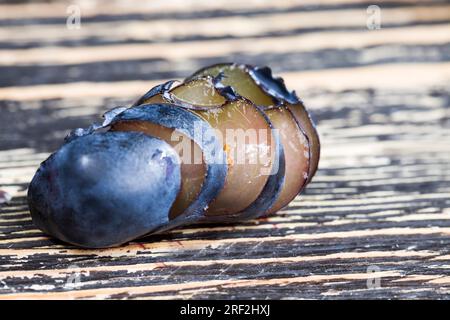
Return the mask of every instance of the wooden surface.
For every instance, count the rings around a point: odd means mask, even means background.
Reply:
[[[118,2],[81,7],[81,30],[66,29],[67,2],[0,5],[0,189],[14,196],[8,204],[0,205],[0,298],[271,298],[275,299],[408,298],[450,298],[450,3],[446,1],[401,1],[367,2],[358,0],[304,1],[205,1],[193,6],[191,1],[153,1],[144,6],[143,1],[132,0],[128,6]],[[128,104],[153,85],[169,78],[182,78],[198,67],[222,61],[235,61],[272,66],[301,97],[317,119],[323,152],[318,174],[302,196],[272,218],[238,224],[182,229],[117,248],[105,250],[80,250],[49,238],[32,226],[25,198],[27,185],[41,161],[57,148],[69,130],[97,120],[100,113],[114,106]],[[368,31],[366,7],[376,3],[381,7],[382,29]]]

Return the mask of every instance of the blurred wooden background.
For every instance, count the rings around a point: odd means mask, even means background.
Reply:
[[[13,199],[0,207],[0,298],[287,298],[450,298],[450,2],[405,0],[385,1],[346,0],[312,1],[217,0],[213,1],[160,0],[154,1],[99,1],[12,2],[0,5],[0,202],[9,194]],[[271,66],[305,102],[317,120],[323,146],[319,172],[305,193],[284,210],[270,219],[227,225],[182,229],[110,250],[81,250],[50,239],[32,226],[25,199],[27,185],[41,161],[57,148],[70,129],[88,125],[109,108],[130,103],[150,87],[167,79],[182,78],[201,66],[224,61],[232,61]],[[381,30],[368,29],[375,21],[367,9],[371,4],[381,7]],[[67,27],[67,16],[81,11],[81,28]]]

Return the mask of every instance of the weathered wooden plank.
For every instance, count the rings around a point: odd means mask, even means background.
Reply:
[[[412,0],[381,2],[384,27],[397,27],[365,32],[366,2],[358,0],[333,0],[314,6],[311,1],[244,2],[231,1],[225,11],[221,0],[192,5],[175,1],[164,7],[154,1],[149,7],[138,1],[127,7],[107,6],[101,0],[83,13],[87,19],[82,33],[59,32],[66,4],[57,2],[0,6],[0,74],[0,145],[0,188],[14,196],[9,203],[0,207],[0,299],[37,298],[138,298],[142,299],[209,298],[343,299],[350,298],[449,298],[450,220],[450,74],[448,47],[448,1],[434,1],[431,5]],[[58,147],[68,130],[89,124],[108,108],[128,103],[164,78],[185,76],[190,69],[227,58],[271,65],[302,98],[318,119],[323,148],[320,170],[307,191],[273,217],[228,225],[192,226],[140,240],[118,248],[98,250],[82,250],[47,237],[33,226],[26,203],[27,185],[39,163]],[[165,24],[169,20],[176,28],[166,34],[165,43],[150,43],[140,30]],[[231,31],[236,39],[189,41],[200,35],[214,38],[229,31],[230,21],[236,22]],[[106,34],[106,25],[125,29],[122,34]],[[213,23],[217,29],[194,30],[206,23]],[[91,47],[86,44],[104,44],[109,42],[117,44]],[[371,286],[377,276],[381,286]],[[93,42],[87,38],[93,35],[101,36]],[[18,48],[31,47],[37,47],[27,52]],[[152,15],[160,14],[159,19],[149,20]],[[135,40],[147,42],[139,45],[132,44]],[[71,70],[79,74],[65,77]],[[48,44],[59,45],[49,51]],[[83,45],[72,50],[68,45]]]
[[[163,79],[174,79],[183,78],[189,75],[192,69],[198,69],[202,66],[214,64],[229,60],[239,60],[245,63],[252,63],[256,65],[276,65],[274,72],[286,72],[329,69],[334,68],[350,68],[374,65],[400,63],[436,63],[450,61],[450,42],[438,45],[387,45],[364,47],[357,50],[346,48],[316,50],[312,52],[299,52],[287,50],[281,53],[248,54],[244,53],[219,55],[213,58],[186,59],[185,64],[173,67],[173,62],[167,60],[162,56],[155,59],[97,62],[80,64],[54,65],[43,65],[0,66],[0,87],[69,83],[84,81],[93,82],[105,82],[147,80],[152,81]],[[386,57],[385,52],[390,51],[390,56]],[[38,77],[32,77],[37,74],[41,75]]]
[[[413,87],[443,86],[450,78],[450,63],[446,61],[441,63],[418,63],[354,67],[349,69],[343,68],[297,72],[284,72],[279,74],[292,84],[292,88],[299,88],[303,91],[325,89],[330,90],[363,89],[377,88],[382,89],[407,89]],[[20,101],[35,100],[49,100],[63,98],[71,99],[84,98],[94,98],[103,97],[136,99],[154,85],[161,83],[168,79],[159,79],[161,80],[143,81],[86,82],[75,82],[67,84],[47,84],[31,86],[17,86],[0,88],[0,97],[5,100],[16,100]],[[405,73],[411,74],[408,78],[403,77]]]
[[[45,26],[40,26],[38,32],[34,26],[24,26],[4,28],[0,26],[0,49],[26,49],[43,46],[58,46],[103,45],[127,43],[184,42],[197,41],[239,39],[244,38],[248,40],[269,37],[281,37],[327,31],[367,31],[367,14],[365,9],[357,9],[333,12],[297,12],[251,17],[229,17],[188,21],[180,20],[129,22],[82,23],[84,27],[73,31],[65,29],[65,25]],[[393,8],[383,9],[383,28],[395,28],[408,27],[416,25],[427,25],[448,23],[450,17],[449,4],[443,4],[439,6],[425,6],[410,8]],[[227,25],[227,29],[219,28],[211,28],[210,25]],[[330,15],[335,18],[329,20]]]
[[[164,0],[155,0],[151,2],[144,2],[137,0],[130,0],[126,2],[115,3],[105,0],[93,0],[88,4],[82,3],[78,4],[85,17],[90,17],[114,15],[147,14],[154,14],[153,18],[167,19],[167,17],[178,18],[198,19],[204,17],[229,15],[238,14],[258,14],[262,11],[268,13],[275,11],[302,11],[336,9],[347,9],[357,7],[366,7],[372,3],[364,0],[279,0],[275,2],[255,0],[242,1],[236,0],[197,1],[175,0],[168,2]],[[28,2],[17,4],[0,5],[0,19],[19,19],[23,20],[31,18],[35,19],[42,18],[60,18],[62,13],[66,12],[67,6],[71,5],[71,1],[47,1],[43,2]],[[419,5],[425,3],[419,0],[382,0],[377,2],[386,7]],[[447,2],[440,0],[428,0],[427,5],[438,5]]]
[[[100,46],[80,46],[71,48],[61,47],[45,47],[26,50],[2,50],[0,56],[0,65],[19,65],[36,64],[53,65],[76,64],[113,61],[124,61],[138,59],[163,59],[176,66],[176,61],[180,59],[185,60],[203,58],[213,58],[226,55],[236,55],[240,53],[248,54],[271,53],[281,53],[293,51],[308,51],[343,48],[352,49],[359,49],[365,47],[388,45],[441,45],[450,42],[450,36],[448,32],[450,25],[446,24],[438,24],[423,26],[410,26],[406,28],[381,29],[374,32],[353,31],[349,32],[326,31],[316,34],[305,34],[283,37],[271,37],[248,40],[249,39],[239,39],[183,42],[173,43],[131,44]],[[124,56],[123,52],[128,52]]]

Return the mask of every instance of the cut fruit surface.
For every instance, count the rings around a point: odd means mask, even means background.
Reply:
[[[283,208],[296,197],[306,184],[308,177],[310,151],[308,141],[305,135],[300,129],[289,110],[283,107],[269,109],[265,111],[271,121],[274,129],[278,130],[284,151],[286,172],[284,184],[281,192],[277,200],[266,214],[271,214]]]
[[[275,147],[270,126],[261,113],[252,105],[244,100],[236,100],[221,107],[208,110],[197,110],[193,111],[208,122],[221,133],[224,150],[227,156],[228,172],[225,187],[215,200],[210,204],[206,215],[230,215],[238,213],[250,206],[258,197],[263,189],[271,173],[275,155]],[[245,192],[241,191],[245,188]]]
[[[202,78],[198,79],[195,79],[174,88],[170,91],[171,97],[175,103],[180,104],[188,108],[194,106],[207,108],[214,107],[219,107],[223,105],[227,102],[227,99],[218,92],[213,83],[212,78]]]
[[[174,99],[196,107],[191,110],[205,120],[220,133],[223,147],[227,157],[228,173],[224,188],[215,200],[208,207],[205,215],[231,215],[236,214],[247,208],[257,199],[264,187],[271,172],[274,161],[274,154],[275,148],[270,125],[261,112],[250,101],[243,99],[238,99],[234,101],[227,101],[211,83],[211,78],[198,78],[179,86],[169,91]],[[198,94],[192,96],[191,89],[194,85]],[[243,186],[247,186],[245,192],[241,191]],[[217,105],[211,104],[213,100]]]
[[[289,110],[293,115],[301,128],[307,135],[310,147],[310,160],[309,179],[312,179],[318,169],[318,165],[320,157],[320,142],[318,134],[314,124],[309,114],[305,108],[302,102],[300,102],[294,105],[290,104],[286,105]]]
[[[168,103],[168,102],[161,94],[157,94],[144,100],[142,104],[153,104],[164,103]]]

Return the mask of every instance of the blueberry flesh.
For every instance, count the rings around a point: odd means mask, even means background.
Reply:
[[[179,191],[181,180],[178,154],[165,141],[136,132],[108,132],[85,135],[65,144],[55,153],[42,163],[29,186],[28,195],[28,202],[33,221],[44,232],[66,242],[82,247],[97,248],[116,246],[142,236],[167,223],[169,211]]]
[[[275,156],[274,158],[278,163],[273,167],[273,171],[256,200],[249,206],[240,212],[229,216],[208,216],[201,220],[200,223],[236,222],[245,220],[258,218],[264,216],[278,199],[280,195],[285,182],[286,164],[284,150],[280,137],[277,131],[273,131],[273,135],[275,150]],[[271,123],[266,114],[257,107],[269,123]],[[270,124],[270,125],[272,129],[272,124]]]

